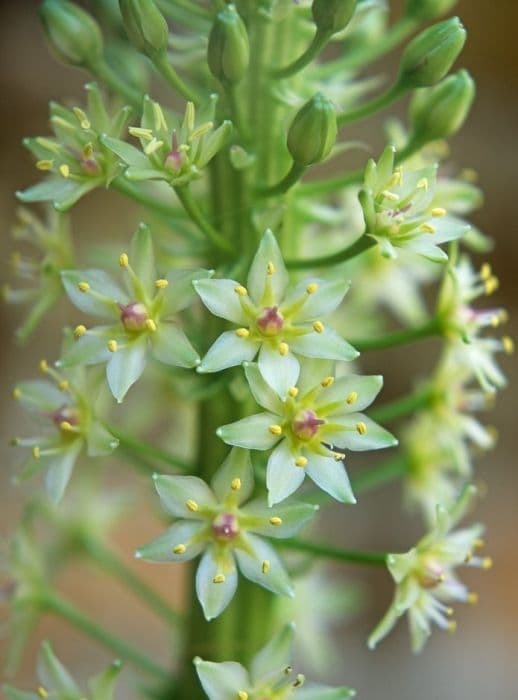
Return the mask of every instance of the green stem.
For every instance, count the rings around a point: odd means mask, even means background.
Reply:
[[[280,547],[307,553],[317,556],[347,562],[358,563],[368,565],[381,566],[385,565],[386,561],[387,553],[379,552],[368,552],[364,551],[338,548],[322,544],[300,540],[295,539],[278,540],[276,544]]]
[[[198,105],[199,98],[195,92],[180,78],[169,62],[167,52],[163,52],[153,57],[153,63],[157,69],[171,87],[187,100],[192,102]]]
[[[118,439],[121,447],[141,455],[145,458],[150,458],[169,465],[183,472],[191,472],[193,467],[183,459],[172,454],[167,451],[153,445],[141,441],[120,431],[117,427],[110,425],[106,425],[107,430]]]
[[[355,493],[364,493],[397,480],[405,476],[409,470],[409,465],[408,460],[405,456],[397,455],[393,459],[389,460],[374,468],[366,471],[356,476],[351,480],[353,489]]]
[[[374,420],[378,422],[385,423],[393,421],[413,413],[416,411],[429,405],[434,395],[430,388],[415,392],[395,400],[370,411],[369,416]]]
[[[209,20],[213,20],[213,13],[207,9],[190,0],[172,0],[172,4],[183,9],[192,14],[205,19]]]
[[[216,248],[227,253],[235,253],[234,249],[229,243],[210,223],[199,208],[190,191],[187,185],[174,187],[175,192],[187,213],[200,230]]]
[[[329,41],[331,34],[322,32],[317,30],[311,43],[301,56],[297,59],[285,67],[272,70],[271,74],[273,78],[286,78],[300,71],[310,63],[313,59],[317,57]]]
[[[122,639],[116,636],[93,621],[73,605],[59,596],[49,591],[45,593],[41,600],[42,608],[54,613],[63,618],[83,632],[109,649],[123,659],[128,661],[141,670],[163,681],[169,679],[169,673],[135,648]]]
[[[363,119],[376,113],[391,105],[395,101],[405,93],[397,83],[386,92],[374,99],[350,111],[342,113],[337,116],[337,124],[340,126]]]
[[[441,335],[441,325],[436,317],[418,326],[386,334],[377,338],[370,338],[350,340],[354,347],[361,352],[369,350],[377,350],[390,348],[415,342],[421,340]]]
[[[165,216],[178,219],[179,218],[186,219],[186,212],[182,209],[172,207],[166,203],[154,197],[144,190],[122,176],[119,176],[111,182],[110,187],[118,191],[138,203],[151,209],[155,213],[161,214]]]
[[[264,197],[280,195],[289,190],[293,185],[297,183],[307,169],[307,166],[301,165],[293,161],[290,171],[277,183],[266,187],[258,188],[257,193],[260,196]]]
[[[116,73],[112,69],[102,58],[89,64],[88,68],[94,76],[103,82],[116,93],[120,95],[139,111],[142,109],[143,94],[130,85]]]
[[[299,260],[290,259],[286,260],[286,266],[290,269],[306,269],[310,268],[331,266],[351,259],[361,254],[375,245],[376,241],[372,238],[364,234],[359,239],[349,246],[336,253],[316,258],[301,259]]]
[[[236,94],[236,88],[234,85],[224,84],[225,93],[227,98],[228,104],[230,111],[231,119],[241,135],[241,140],[245,143],[249,140],[250,135],[246,125],[246,121],[243,112],[242,106]]]
[[[127,587],[138,597],[167,624],[175,627],[181,619],[181,615],[174,610],[163,598],[142,580],[112,551],[103,544],[100,540],[89,537],[81,537],[81,544],[86,553],[103,569],[121,582],[123,586]]]

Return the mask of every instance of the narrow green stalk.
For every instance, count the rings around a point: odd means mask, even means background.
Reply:
[[[173,207],[153,196],[140,187],[131,182],[123,176],[119,176],[110,183],[110,188],[114,189],[137,202],[150,209],[153,213],[157,213],[171,218],[178,219],[180,218],[185,220],[187,216],[184,210],[179,208]]]
[[[209,10],[190,0],[172,0],[171,4],[175,5],[196,16],[209,20],[213,20],[213,14]]]
[[[88,67],[93,75],[126,100],[139,112],[142,108],[143,94],[136,89],[132,87],[116,73],[112,69],[103,59],[91,63]]]
[[[351,259],[361,254],[375,245],[376,241],[372,238],[364,234],[359,239],[349,246],[333,254],[316,258],[300,259],[301,260],[289,259],[285,261],[288,269],[306,269],[310,268],[331,266]]]
[[[384,93],[376,98],[350,111],[338,114],[336,123],[340,126],[366,118],[388,107],[405,93],[397,84],[390,88]]]
[[[49,591],[45,593],[41,600],[42,608],[63,618],[88,636],[100,643],[125,660],[131,663],[142,671],[163,681],[169,679],[169,673],[137,649],[93,621],[69,602]]]
[[[293,185],[297,183],[307,169],[305,166],[293,162],[290,170],[279,182],[273,185],[257,189],[257,195],[264,197],[280,195],[288,191]]]
[[[193,197],[189,187],[187,185],[179,187],[174,187],[175,192],[187,213],[200,230],[216,248],[226,253],[234,253],[234,249],[226,239],[215,229],[205,217]]]
[[[242,106],[236,94],[236,87],[233,85],[224,85],[225,93],[228,103],[231,119],[234,124],[237,128],[241,137],[241,141],[245,143],[249,140],[250,136],[245,117],[244,118]]]
[[[285,540],[278,540],[276,544],[280,547],[307,553],[320,557],[346,562],[356,563],[368,565],[381,566],[385,565],[386,561],[387,553],[379,552],[368,552],[364,551],[338,548],[322,544],[305,541],[294,538]]]
[[[153,63],[162,76],[173,89],[173,90],[181,95],[187,100],[197,104],[199,103],[199,98],[197,94],[180,78],[175,70],[170,64],[166,51],[153,58]]]
[[[141,579],[111,550],[104,545],[100,540],[89,537],[82,537],[81,545],[90,558],[94,560],[99,567],[120,581],[122,585],[128,588],[138,597],[167,624],[174,626],[182,619],[181,615],[177,612],[155,591],[151,588]]]
[[[192,472],[193,466],[181,458],[171,454],[167,451],[153,445],[141,441],[120,431],[118,428],[112,425],[105,425],[110,433],[119,440],[120,446],[145,458],[150,458],[169,465],[183,472]]]
[[[351,480],[353,489],[356,494],[363,493],[373,490],[379,487],[400,479],[408,473],[409,469],[409,463],[407,458],[403,455],[396,455],[393,459],[389,460],[374,468],[366,471],[356,476]]]
[[[438,319],[434,318],[418,326],[386,334],[378,338],[352,339],[350,342],[355,348],[361,352],[369,350],[378,350],[390,348],[415,342],[421,340],[441,335],[441,325]]]
[[[286,78],[299,72],[318,56],[328,42],[332,34],[321,32],[317,30],[311,43],[301,56],[290,64],[282,68],[278,68],[271,71],[272,77],[279,79]]]
[[[428,388],[407,395],[374,409],[370,411],[369,415],[372,419],[382,423],[387,423],[408,415],[416,411],[429,405],[435,394]]]

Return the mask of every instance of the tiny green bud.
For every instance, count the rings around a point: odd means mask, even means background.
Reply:
[[[66,63],[71,65],[86,66],[95,61],[101,56],[103,47],[102,35],[98,24],[90,15],[81,8],[73,3],[66,0],[45,0],[40,8],[40,16],[49,42],[60,58]]]
[[[423,22],[430,21],[447,13],[453,8],[457,1],[458,0],[406,0],[405,11],[406,16],[410,17],[418,21]]]
[[[296,115],[288,131],[287,145],[290,153],[296,163],[302,166],[307,166],[322,160],[329,154],[336,140],[337,130],[336,111],[332,102],[321,93],[317,93],[302,107]]]
[[[248,67],[249,61],[249,42],[246,28],[234,5],[229,4],[225,9],[218,13],[209,35],[208,50],[208,63],[211,73],[222,82],[230,84],[236,84],[242,79]]]
[[[397,81],[400,88],[409,89],[431,86],[441,80],[448,72],[463,48],[466,38],[466,32],[459,18],[455,17],[436,24],[426,29],[411,41],[405,49],[401,59],[399,76]]]
[[[417,92],[413,98],[410,107],[411,139],[426,142],[450,137],[460,129],[468,114],[475,95],[475,84],[469,73],[465,70],[461,70],[450,76],[434,87]]]
[[[313,0],[311,9],[314,22],[320,32],[327,34],[334,34],[344,29],[349,23],[352,18],[356,8],[357,0]]]
[[[169,29],[166,21],[153,0],[119,0],[119,5],[127,35],[133,45],[140,51],[150,57],[160,54],[166,51],[168,45]]]

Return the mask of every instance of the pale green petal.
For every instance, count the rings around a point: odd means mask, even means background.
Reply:
[[[444,251],[432,242],[428,240],[424,240],[420,237],[406,243],[405,244],[404,248],[420,255],[421,255],[434,262],[445,262],[448,260],[448,256],[445,251]]]
[[[279,353],[278,349],[273,348],[267,342],[263,342],[259,353],[258,366],[261,374],[265,380],[281,399],[285,399],[288,393],[289,388],[296,386],[300,371],[300,364],[296,357],[290,352],[283,356]]]
[[[147,168],[151,166],[148,159],[142,152],[132,145],[122,140],[110,137],[106,135],[102,135],[100,139],[101,143],[118,156],[125,164],[138,168]]]
[[[309,358],[304,358],[301,368],[301,371],[297,386],[300,392],[300,396],[304,396],[307,392],[312,390],[324,379],[331,375],[334,375],[334,361],[325,359]]]
[[[241,509],[243,515],[262,519],[261,523],[252,525],[247,529],[259,535],[282,539],[293,536],[309,523],[319,509],[317,505],[286,501],[280,505],[271,508],[266,505],[263,498],[252,501]],[[280,525],[272,525],[269,519],[273,516],[280,518],[282,522]]]
[[[447,216],[435,219],[431,222],[436,232],[428,235],[431,241],[435,244],[439,244],[460,238],[469,232],[470,226],[464,221],[452,216]]]
[[[93,316],[98,316],[105,319],[120,319],[120,312],[119,303],[124,304],[129,301],[127,293],[105,272],[101,270],[62,270],[61,276],[64,287],[72,303],[83,312]],[[91,292],[81,292],[78,286],[82,281],[89,284]],[[98,299],[98,294],[102,295],[102,299]]]
[[[261,406],[276,414],[282,415],[283,411],[283,404],[278,395],[265,380],[262,375],[257,364],[248,362],[244,364],[245,374],[251,391],[257,403]]]
[[[165,318],[186,308],[191,304],[196,295],[195,293],[194,282],[204,280],[210,277],[214,272],[200,268],[193,268],[195,269],[175,270],[167,273],[166,278],[169,284],[163,292],[163,302],[160,313],[161,317]]]
[[[32,381],[22,382],[16,386],[17,395],[17,399],[24,408],[31,411],[36,411],[46,413],[51,413],[55,411],[67,402],[67,395],[58,389],[58,387],[48,381],[42,380],[34,380]]]
[[[35,693],[21,691],[9,685],[3,685],[2,689],[9,700],[40,700],[39,696]]]
[[[239,325],[249,325],[250,320],[243,310],[239,300],[239,295],[235,292],[235,288],[241,286],[239,282],[227,279],[200,279],[193,282],[194,289],[198,294],[207,308],[215,315],[230,321]]]
[[[120,330],[111,326],[100,326],[91,328],[82,336],[73,342],[71,346],[65,350],[62,356],[56,363],[56,367],[72,367],[78,365],[92,365],[108,361],[112,357],[112,353],[108,350],[107,343],[109,339],[114,338],[114,331]]]
[[[358,357],[359,353],[333,329],[329,326],[325,326],[324,331],[320,333],[313,331],[290,340],[290,346],[292,351],[306,357],[349,361]]]
[[[128,180],[136,182],[152,180],[166,180],[168,176],[164,171],[155,169],[151,167],[142,168],[131,166],[125,171],[125,175]]]
[[[339,409],[333,412],[332,416],[339,415],[343,412],[345,414],[363,410],[371,404],[377,396],[383,385],[383,377],[380,375],[350,375],[336,379],[332,385],[320,392],[315,402],[315,406],[322,406],[333,403],[343,401],[343,410]]]
[[[346,503],[356,503],[348,476],[342,462],[336,460],[332,457],[328,457],[312,454],[308,454],[309,460],[305,468],[308,475],[319,487],[328,493],[337,500]]]
[[[374,649],[381,640],[388,635],[395,625],[401,614],[396,608],[393,602],[381,620],[369,636],[367,643],[370,649]]]
[[[255,356],[260,346],[259,342],[237,336],[235,331],[227,331],[220,335],[209,349],[197,369],[198,372],[216,372],[234,366],[239,365],[246,361],[251,361]]]
[[[391,447],[398,444],[397,439],[388,431],[373,421],[365,415],[361,413],[357,413],[342,417],[339,422],[343,429],[329,430],[324,426],[326,439],[338,447],[356,451],[361,451]],[[366,430],[362,435],[358,432],[357,427],[359,423],[363,423]]]
[[[271,682],[281,676],[284,670],[291,664],[292,658],[295,627],[293,624],[286,624],[254,657],[251,664],[251,674],[254,686],[264,683]],[[297,694],[301,691],[297,690]]]
[[[218,128],[205,137],[199,158],[197,160],[196,164],[199,169],[203,168],[223,147],[228,140],[233,129],[232,123],[225,119]]]
[[[209,486],[200,478],[193,476],[175,476],[154,474],[153,478],[155,486],[160,498],[162,506],[167,512],[176,517],[199,520],[200,516],[198,512],[189,508],[186,504],[192,501],[197,505],[201,507],[206,506],[215,506],[217,502]]]
[[[246,535],[247,544],[252,548],[252,554],[236,548],[235,554],[241,573],[248,579],[277,594],[293,597],[294,591],[292,584],[282,562],[273,547],[267,542],[261,538],[251,534]],[[264,562],[269,562],[269,569],[264,571]]]
[[[247,286],[250,296],[256,304],[262,304],[266,281],[268,264],[272,263],[274,267],[274,273],[269,276],[273,292],[274,303],[279,303],[282,299],[289,280],[288,274],[286,269],[278,243],[272,231],[268,229],[263,236],[250,268],[247,281]]]
[[[153,562],[181,562],[190,560],[196,557],[204,550],[207,545],[205,541],[191,543],[191,539],[201,531],[206,526],[204,522],[183,520],[173,524],[159,536],[148,543],[138,548],[135,554],[135,558]],[[178,554],[173,551],[175,547],[182,544],[186,547],[185,552]]]
[[[228,606],[234,595],[237,587],[238,577],[232,555],[228,556],[222,568],[214,556],[211,548],[202,557],[196,573],[196,593],[202,607],[205,618],[210,621],[216,617]],[[225,577],[223,582],[215,583],[214,578],[222,573]]]
[[[95,179],[87,179],[79,182],[75,180],[67,178],[60,177],[47,179],[21,192],[17,192],[16,195],[19,200],[25,203],[48,201],[55,203],[60,210],[63,211],[71,206],[86,193],[100,184],[99,180]]]
[[[350,286],[350,282],[344,279],[324,280],[317,278],[311,278],[306,280],[296,287],[293,293],[293,299],[297,299],[304,295],[307,297],[305,302],[298,312],[294,313],[293,320],[298,323],[308,322],[319,319],[324,319],[328,316],[339,306],[346,294]],[[315,283],[319,286],[313,294],[306,294],[306,289],[309,283]],[[281,313],[284,306],[289,304],[289,299],[281,307]]]
[[[107,669],[100,674],[89,680],[88,684],[92,694],[92,700],[112,700],[118,676],[123,667],[122,663],[119,661],[114,661]]]
[[[271,506],[282,501],[295,492],[303,482],[305,476],[305,472],[304,468],[295,466],[294,457],[291,452],[287,440],[283,439],[270,456],[267,467],[267,477],[266,481],[268,490],[268,503]]]
[[[47,642],[43,642],[38,659],[38,676],[42,685],[47,689],[56,693],[61,693],[70,696],[80,696],[80,690],[71,676],[68,671],[54,654],[51,645]]]
[[[297,691],[297,700],[346,700],[355,696],[357,691],[348,687],[334,688],[327,686],[311,684],[309,685],[304,684],[304,685],[301,689]]]
[[[71,474],[83,445],[82,439],[76,439],[61,452],[53,456],[45,478],[46,489],[49,496],[54,503],[59,503],[62,498],[67,485],[70,479]]]
[[[107,365],[107,381],[113,396],[121,403],[130,387],[138,380],[145,368],[147,353],[147,340],[146,336],[141,336],[135,340],[131,341],[113,353]]]
[[[273,447],[279,441],[279,436],[272,434],[269,428],[273,425],[277,424],[279,417],[271,413],[266,412],[247,417],[233,423],[222,426],[216,430],[217,434],[222,440],[228,444],[248,449],[267,450]]]
[[[212,488],[217,498],[220,502],[224,501],[230,492],[234,493],[238,505],[246,501],[250,496],[254,487],[254,475],[249,450],[233,447],[226,459],[213,476],[211,483]],[[240,487],[238,491],[233,491],[231,484],[235,479],[239,479],[240,483]]]
[[[165,364],[187,368],[191,368],[197,365],[200,357],[181,328],[169,322],[160,322],[157,329],[151,336],[151,340],[154,358]]]
[[[154,256],[153,243],[150,231],[148,227],[141,223],[139,227],[132,238],[129,255],[129,262],[132,268],[143,287],[149,301],[157,291],[154,283],[156,279],[156,273]],[[134,289],[134,296],[138,298],[138,290]],[[131,278],[129,278],[129,284],[132,285]]]
[[[245,690],[250,689],[250,682],[247,671],[237,662],[228,662],[216,663],[205,661],[199,658],[195,658],[194,662],[200,682],[209,700],[235,700],[238,696],[238,692]]]
[[[118,446],[119,442],[98,420],[93,420],[90,424],[86,435],[87,449],[88,456],[92,457],[101,456],[109,454]]]

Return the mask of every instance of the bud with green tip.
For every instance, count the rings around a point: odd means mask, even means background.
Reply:
[[[429,21],[447,13],[453,8],[457,1],[458,0],[406,0],[405,11],[406,16],[421,22]]]
[[[45,0],[40,8],[40,16],[49,42],[60,58],[67,64],[81,66],[88,66],[97,61],[102,56],[103,44],[102,35],[98,24],[88,13],[78,6],[66,0]]]
[[[119,0],[119,5],[127,35],[133,45],[140,51],[150,57],[158,55],[165,52],[168,45],[169,31],[167,23],[160,11],[153,0]]]
[[[413,99],[410,106],[411,139],[418,142],[426,142],[450,137],[461,128],[469,112],[475,96],[475,84],[469,73],[465,70],[460,70],[432,88],[418,92]]]
[[[400,70],[397,85],[404,90],[431,86],[444,78],[462,50],[466,39],[466,32],[459,18],[455,17],[436,24],[422,32],[410,42],[403,53],[400,65]]]
[[[246,28],[234,5],[230,4],[217,15],[209,36],[208,51],[208,63],[211,73],[220,81],[231,85],[239,82],[243,77],[248,67],[249,61],[249,42]]]
[[[327,34],[333,34],[342,30],[348,25],[354,14],[358,0],[313,0],[311,9],[314,22],[319,32]]]
[[[295,163],[302,166],[308,166],[326,158],[336,141],[337,131],[336,111],[332,102],[321,93],[317,93],[301,108],[295,117],[289,129],[287,143],[288,149]]]

